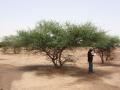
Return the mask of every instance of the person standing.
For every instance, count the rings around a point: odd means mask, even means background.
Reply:
[[[93,58],[94,54],[93,49],[89,49],[88,54],[88,63],[89,65],[88,69],[88,73],[93,73]]]

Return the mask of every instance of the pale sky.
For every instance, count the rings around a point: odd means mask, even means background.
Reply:
[[[25,29],[29,27],[34,27],[36,23],[42,20],[55,20],[59,22],[63,22],[68,21],[74,23],[78,23],[91,22],[104,29],[109,32],[109,34],[117,35],[120,36],[120,0],[0,0],[0,37],[2,37],[6,35],[15,34],[16,31],[20,29]]]

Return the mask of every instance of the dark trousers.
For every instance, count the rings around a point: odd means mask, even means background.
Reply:
[[[88,72],[93,72],[93,63],[91,62],[87,62],[89,63]]]

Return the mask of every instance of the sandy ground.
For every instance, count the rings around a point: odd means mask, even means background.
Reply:
[[[7,55],[0,54],[0,90],[120,90],[120,49],[117,49],[115,52],[115,60],[107,63],[103,65],[101,63],[100,65],[100,60],[98,56],[95,56],[94,61],[94,69],[95,73],[91,74],[88,74],[87,70],[88,66],[86,58],[86,50],[77,49],[69,53],[73,55],[77,58],[75,64],[69,63],[61,69],[55,69],[50,61],[49,62],[44,54],[37,55],[19,54],[16,55],[12,54],[5,54]],[[66,51],[67,53],[70,51]]]

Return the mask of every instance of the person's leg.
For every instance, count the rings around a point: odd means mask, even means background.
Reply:
[[[91,62],[89,62],[89,71],[87,72],[91,72],[89,73],[93,72],[93,63]]]
[[[88,64],[89,62],[88,72],[91,72],[91,65],[89,61]]]
[[[93,72],[93,63],[91,63],[91,72]]]

